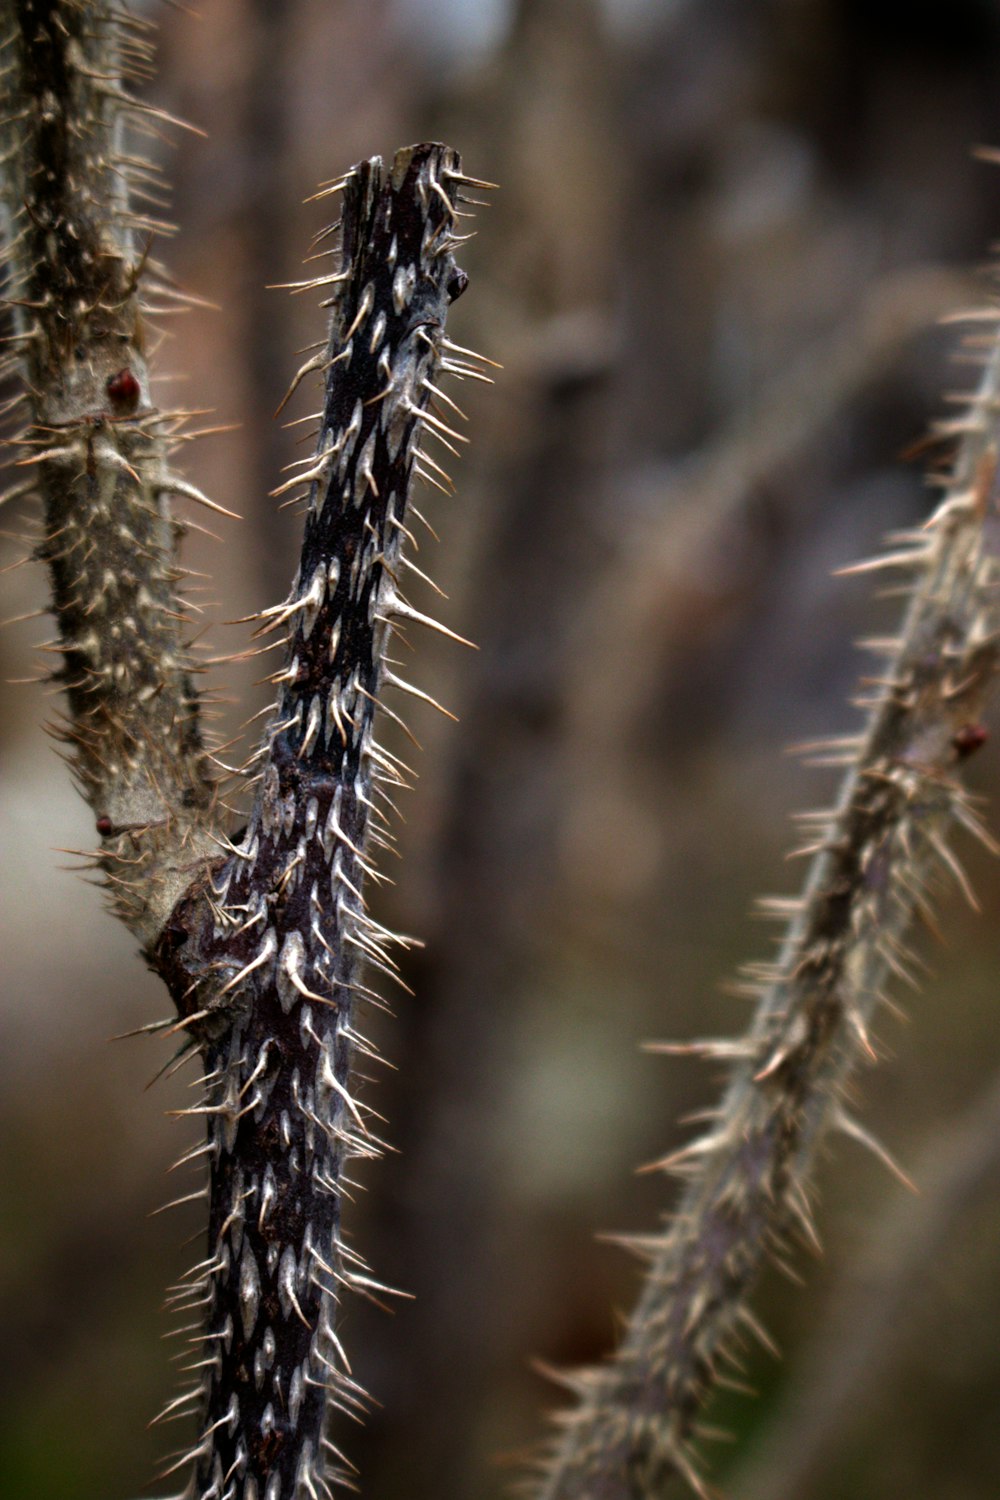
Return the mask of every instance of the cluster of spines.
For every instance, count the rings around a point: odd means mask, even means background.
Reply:
[[[353,1059],[377,1055],[354,1027],[359,1002],[381,1003],[369,977],[399,978],[391,948],[402,940],[370,915],[364,894],[365,878],[379,880],[375,853],[389,841],[388,813],[409,769],[375,737],[376,713],[389,686],[427,696],[400,679],[389,659],[393,634],[411,622],[445,630],[411,605],[400,585],[413,482],[430,463],[420,438],[465,441],[441,411],[451,401],[438,388],[441,371],[483,378],[480,358],[444,339],[446,308],[466,283],[454,261],[456,200],[467,180],[452,150],[432,144],[400,152],[386,172],[376,157],[331,187],[343,192],[341,268],[316,286],[335,286],[329,341],[309,363],[325,373],[325,397],[314,457],[300,465],[305,515],[301,561],[289,599],[263,614],[261,632],[285,631],[275,707],[256,757],[257,794],[243,840],[216,867],[198,898],[183,903],[165,930],[158,956],[183,1014],[181,1023],[201,1045],[206,1069],[204,1098],[191,1110],[209,1121],[209,1254],[178,1294],[207,1307],[207,1350],[169,1416],[199,1409],[199,1440],[171,1466],[195,1469],[189,1493],[199,1500],[296,1500],[324,1494],[351,1470],[325,1433],[329,1407],[357,1416],[365,1403],[336,1332],[338,1298],[345,1288],[376,1298],[387,1292],[343,1239],[340,1205],[351,1189],[347,1163],[380,1151],[374,1116],[355,1090]]]
[[[913,981],[908,929],[947,876],[971,899],[967,878],[946,839],[956,826],[991,844],[959,780],[960,766],[987,738],[980,719],[1000,661],[1000,572],[993,534],[1000,521],[998,402],[1000,395],[1000,350],[994,341],[981,387],[949,434],[961,440],[942,502],[924,528],[892,538],[885,553],[852,571],[890,570],[908,576],[909,606],[898,638],[865,643],[885,659],[877,676],[866,679],[861,705],[869,715],[864,733],[804,747],[819,762],[848,768],[836,806],[805,817],[810,864],[801,897],[766,899],[762,912],[788,925],[776,962],[748,966],[739,990],[757,1003],[753,1021],[745,1036],[661,1047],[728,1065],[729,1083],[704,1135],[654,1165],[686,1181],[676,1212],[663,1234],[623,1239],[648,1266],[644,1287],[611,1363],[565,1379],[578,1401],[544,1466],[536,1492],[546,1500],[624,1500],[659,1491],[670,1475],[680,1475],[701,1495],[709,1494],[692,1443],[704,1435],[698,1415],[713,1386],[741,1384],[740,1346],[747,1333],[768,1343],[746,1300],[766,1258],[783,1265],[796,1244],[816,1245],[809,1174],[824,1133],[839,1128],[871,1148],[896,1171],[889,1155],[849,1113],[845,1092],[858,1065],[877,1059],[870,1025],[893,977]]]

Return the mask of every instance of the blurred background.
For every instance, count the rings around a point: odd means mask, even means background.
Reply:
[[[349,1230],[380,1276],[416,1295],[389,1316],[359,1304],[344,1311],[344,1341],[376,1404],[365,1428],[339,1434],[369,1496],[424,1500],[508,1492],[561,1396],[531,1365],[599,1360],[636,1292],[638,1270],[594,1231],[650,1231],[674,1199],[670,1181],[633,1170],[685,1138],[679,1120],[713,1101],[719,1082],[696,1063],[641,1054],[641,1041],[728,1033],[746,1018],[720,984],[773,938],[747,918],[756,894],[795,889],[790,813],[823,804],[834,785],[786,754],[789,743],[851,728],[858,636],[882,633],[897,612],[862,580],[830,577],[930,505],[920,461],[902,457],[974,377],[977,351],[935,320],[989,292],[981,267],[1000,228],[1000,178],[971,148],[1000,142],[1000,4],[989,0],[244,0],[162,9],[157,103],[207,132],[174,136],[175,240],[163,252],[183,285],[221,307],[170,321],[158,357],[162,403],[214,411],[201,425],[240,424],[185,454],[191,479],[245,519],[187,543],[210,658],[246,648],[248,627],[225,624],[284,597],[294,569],[297,521],[267,496],[301,448],[271,414],[323,319],[312,298],[264,288],[294,279],[326,207],[302,199],[359,158],[429,137],[454,143],[472,173],[501,184],[464,255],[472,286],[455,310],[452,335],[504,364],[494,389],[463,387],[473,442],[456,471],[458,498],[426,497],[440,544],[421,540],[420,560],[450,597],[439,616],[481,650],[421,639],[413,678],[460,716],[460,725],[416,711],[420,784],[404,801],[400,861],[377,915],[424,940],[390,1021],[370,1020],[390,1062],[369,1093],[398,1152],[366,1172]],[[168,1043],[105,1040],[162,1016],[166,999],[90,886],[62,869],[93,829],[41,727],[52,705],[41,686],[2,687],[0,1110],[4,1185],[0,1245],[0,1492],[17,1500],[132,1500],[187,1430],[146,1427],[174,1389],[162,1289],[200,1255],[202,1205],[148,1216],[197,1183],[166,1168],[192,1140],[182,1109],[194,1072],[143,1087],[169,1058]],[[783,1356],[749,1355],[756,1400],[728,1396],[709,1416],[737,1441],[705,1444],[711,1476],[735,1500],[996,1496],[1000,1479],[1000,1096],[995,1022],[1000,869],[977,849],[967,853],[983,914],[948,894],[923,987],[878,1028],[886,1063],[857,1086],[865,1120],[922,1186],[915,1199],[851,1143],[834,1143],[819,1173],[824,1257],[799,1263],[803,1286],[767,1279],[757,1305]],[[265,702],[246,662],[208,669],[224,740]],[[0,678],[33,677],[47,622],[35,619],[0,634]],[[6,616],[40,609],[45,581],[32,565],[5,575]],[[992,740],[972,767],[974,785],[995,802],[998,757]],[[27,518],[6,511],[5,561],[16,562]]]

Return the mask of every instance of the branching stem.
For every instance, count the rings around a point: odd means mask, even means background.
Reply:
[[[189,1112],[208,1121],[208,1252],[170,1296],[178,1311],[206,1310],[191,1387],[169,1405],[163,1419],[200,1410],[198,1441],[165,1471],[189,1473],[188,1500],[316,1500],[345,1469],[325,1430],[331,1404],[354,1414],[364,1406],[336,1329],[341,1291],[384,1292],[341,1236],[341,1201],[350,1191],[346,1162],[379,1152],[371,1110],[356,1096],[351,1065],[355,1045],[374,1055],[355,1030],[359,1002],[378,999],[369,976],[396,977],[391,934],[368,913],[364,891],[385,833],[374,795],[404,782],[399,760],[374,737],[383,692],[392,687],[427,697],[385,666],[393,636],[416,624],[443,629],[408,602],[400,583],[411,489],[418,476],[451,484],[425,444],[462,442],[442,375],[481,376],[476,357],[447,344],[446,310],[468,281],[452,257],[463,177],[457,153],[436,143],[401,150],[387,169],[374,157],[324,191],[343,195],[341,268],[320,281],[332,311],[327,349],[303,368],[325,371],[325,403],[315,453],[297,477],[306,511],[300,566],[288,600],[263,614],[260,632],[285,631],[276,704],[259,754],[257,795],[240,845],[229,841],[202,746],[167,496],[203,497],[168,466],[168,444],[176,421],[150,405],[141,299],[153,276],[131,201],[153,171],[123,141],[127,122],[142,110],[122,85],[125,74],[149,68],[147,27],[100,0],[2,0],[4,201],[19,362],[31,402],[31,424],[18,440],[41,494],[67,715],[64,733],[103,842],[98,856],[116,907],[173,993],[186,1043],[202,1050],[205,1093]]]

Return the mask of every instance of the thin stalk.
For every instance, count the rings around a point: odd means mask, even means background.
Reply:
[[[788,925],[776,962],[751,969],[747,989],[758,999],[753,1023],[742,1039],[690,1044],[685,1050],[731,1061],[730,1081],[706,1134],[658,1165],[688,1180],[666,1232],[635,1244],[650,1266],[618,1351],[607,1365],[567,1380],[579,1398],[536,1491],[543,1500],[649,1500],[676,1474],[707,1495],[690,1448],[699,1412],[747,1330],[757,1330],[747,1298],[766,1258],[783,1255],[794,1238],[815,1241],[809,1179],[823,1134],[837,1125],[864,1136],[845,1111],[845,1090],[858,1065],[874,1059],[870,1023],[893,976],[908,974],[907,931],[946,874],[968,892],[967,882],[947,840],[957,826],[985,837],[959,779],[960,763],[986,739],[980,719],[997,671],[1000,600],[998,596],[1000,349],[994,346],[980,387],[963,419],[950,427],[960,443],[942,502],[924,528],[894,539],[893,551],[863,566],[912,574],[912,594],[898,640],[877,644],[887,663],[866,686],[867,727],[857,739],[814,748],[829,762],[848,766],[837,805],[812,819],[811,862],[801,897],[770,906]]]

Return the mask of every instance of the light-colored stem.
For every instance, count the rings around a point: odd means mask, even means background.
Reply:
[[[127,131],[144,110],[126,92],[122,77],[145,60],[148,41],[143,23],[84,0],[4,0],[0,13],[6,250],[17,329],[14,352],[25,379],[31,416],[18,441],[21,462],[43,502],[44,534],[40,552],[49,566],[58,637],[51,647],[63,660],[52,676],[65,688],[68,710],[61,730],[80,786],[94,813],[101,844],[99,855],[115,908],[146,947],[154,943],[168,914],[201,862],[218,852],[210,834],[214,787],[202,745],[175,551],[177,528],[169,509],[170,493],[189,490],[168,465],[168,442],[176,420],[151,406],[142,301],[145,255],[139,245],[155,226],[128,206],[130,179],[153,170],[130,154]]]
[[[968,1242],[972,1211],[994,1199],[1000,1175],[1000,1077],[997,1073],[958,1118],[932,1130],[933,1139],[914,1173],[921,1194],[895,1197],[878,1225],[858,1268],[844,1280],[805,1358],[797,1361],[775,1410],[769,1411],[761,1445],[739,1469],[730,1493],[736,1500],[804,1500],[815,1494],[864,1424],[879,1410],[881,1394],[891,1389],[902,1360],[928,1337],[928,1291],[940,1277],[941,1264]]]
[[[749,974],[758,1003],[750,1031],[737,1041],[694,1044],[689,1050],[733,1061],[730,1082],[707,1134],[660,1165],[690,1179],[666,1232],[638,1247],[650,1264],[638,1302],[613,1361],[574,1380],[579,1399],[537,1493],[547,1500],[648,1500],[678,1473],[703,1490],[689,1447],[699,1411],[745,1327],[755,1327],[746,1299],[763,1262],[797,1236],[814,1237],[809,1199],[809,1175],[822,1134],[837,1123],[854,1130],[843,1109],[844,1086],[859,1063],[873,1057],[868,1025],[889,980],[907,966],[906,932],[916,911],[925,906],[943,871],[965,880],[945,841],[955,823],[980,832],[957,777],[958,765],[986,736],[978,721],[997,669],[1000,608],[998,480],[1000,353],[995,349],[960,431],[961,443],[945,498],[926,528],[900,539],[895,551],[872,565],[910,570],[915,579],[899,640],[881,644],[887,664],[869,687],[867,728],[858,740],[828,746],[849,768],[835,809],[817,817],[811,865],[799,900],[771,904],[789,923],[777,961]]]

